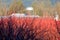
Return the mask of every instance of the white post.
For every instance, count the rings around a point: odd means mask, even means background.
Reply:
[[[59,16],[56,11],[55,20],[58,21],[59,17]]]

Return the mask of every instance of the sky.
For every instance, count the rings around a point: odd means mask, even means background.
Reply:
[[[31,5],[34,0],[22,0],[23,3],[25,7],[31,6]],[[8,5],[13,1],[11,0],[2,0],[2,3],[6,3]],[[60,1],[60,0],[51,0],[51,3],[54,4],[58,1]]]

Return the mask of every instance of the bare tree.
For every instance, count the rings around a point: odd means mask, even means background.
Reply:
[[[23,13],[24,11],[24,6],[21,0],[14,0],[11,4],[9,8],[8,14],[17,13]]]
[[[53,8],[50,0],[35,0],[32,4],[32,5],[34,9],[34,13],[36,14],[48,16],[46,15],[50,16],[48,15],[52,16],[53,15],[52,12],[53,14],[53,9],[51,8]]]
[[[59,16],[60,19],[60,2],[57,2],[56,5],[56,11]]]
[[[0,16],[8,15],[7,14],[7,12],[6,3],[3,3],[2,0],[0,0]]]

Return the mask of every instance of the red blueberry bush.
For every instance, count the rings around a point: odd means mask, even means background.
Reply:
[[[52,18],[39,18],[27,17],[23,18],[25,17],[20,18],[22,17],[9,16],[11,17],[1,17],[0,20],[0,40],[60,40],[60,21],[57,21]]]

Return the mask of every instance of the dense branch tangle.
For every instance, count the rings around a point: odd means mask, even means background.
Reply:
[[[0,40],[60,40],[59,38],[60,38],[60,34],[59,34],[60,30],[58,30],[60,26],[59,24],[59,22],[55,21],[53,18],[39,18],[38,16],[36,19],[35,17],[15,17],[15,16],[10,16],[10,17],[2,17],[0,18]],[[58,27],[58,29],[57,28]],[[57,24],[56,24],[57,23]],[[57,25],[58,25],[58,26]],[[58,26],[59,26],[59,27]]]

